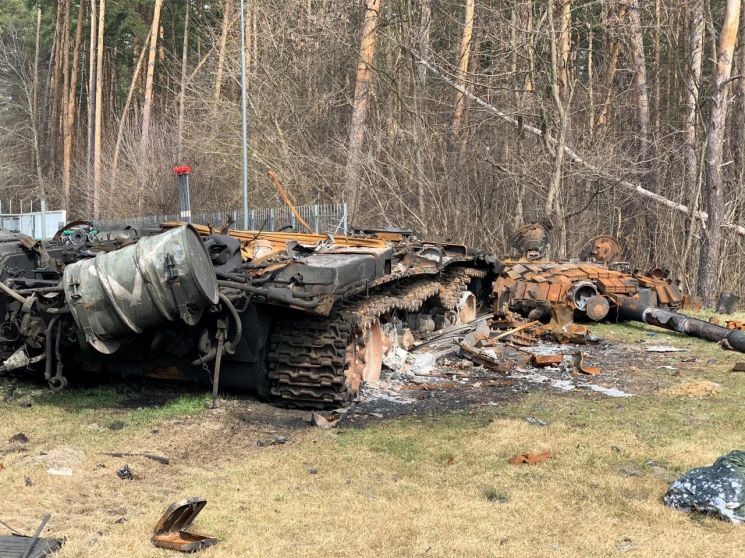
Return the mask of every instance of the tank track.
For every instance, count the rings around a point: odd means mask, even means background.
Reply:
[[[405,310],[416,313],[428,299],[435,297],[447,309],[455,309],[461,295],[473,278],[484,277],[487,273],[479,269],[459,267],[445,272],[439,278],[388,284],[368,296],[360,295],[341,302],[328,317],[302,316],[275,324],[270,343],[268,363],[269,396],[287,405],[308,408],[338,408],[350,404],[356,395],[351,389],[345,373],[347,348],[357,332],[367,328],[377,319],[394,310]]]

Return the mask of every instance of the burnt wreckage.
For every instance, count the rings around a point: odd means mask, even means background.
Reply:
[[[262,397],[305,407],[345,406],[357,396],[363,383],[379,377],[386,338],[384,331],[403,324],[428,330],[475,317],[477,305],[485,303],[500,266],[496,258],[461,245],[419,241],[405,232],[361,231],[354,237],[288,233],[233,232],[215,235],[209,227],[164,223],[163,230],[140,236],[135,230],[96,233],[78,223],[45,242],[0,231],[0,299],[4,320],[0,328],[1,372],[12,375],[30,367],[42,371],[52,390],[63,389],[69,375],[114,373],[210,383],[217,377],[221,387],[254,391]]]
[[[630,272],[627,264],[616,262],[622,248],[612,237],[599,237],[587,244],[580,261],[548,261],[540,225],[521,228],[514,237],[515,258],[499,262],[494,256],[457,244],[420,241],[406,231],[360,230],[350,237],[276,232],[234,231],[218,235],[209,227],[166,222],[159,230],[141,234],[133,229],[100,233],[80,222],[71,223],[48,243],[0,230],[0,354],[0,374],[12,376],[30,370],[42,373],[52,390],[64,389],[70,376],[112,373],[189,381],[254,392],[264,398],[296,406],[317,408],[346,406],[356,398],[365,382],[378,380],[384,353],[407,328],[422,334],[475,319],[477,311],[492,304],[498,317],[518,314],[548,323],[551,330],[567,339],[578,338],[572,320],[635,320],[722,343],[724,347],[745,352],[745,331],[722,327],[674,312],[685,300],[676,284],[658,269],[648,273]]]
[[[574,320],[595,321],[637,321],[707,340],[718,342],[725,348],[745,352],[745,331],[725,327],[676,312],[680,308],[697,306],[692,297],[684,296],[677,281],[671,280],[669,271],[656,268],[646,272],[631,269],[629,263],[618,260],[623,250],[617,239],[604,235],[591,239],[584,247],[579,261],[552,261],[544,259],[548,246],[548,231],[542,224],[533,224],[520,227],[511,238],[510,242],[514,257],[504,261],[501,273],[492,285],[496,313],[505,317],[513,313],[535,320],[547,321],[552,329],[571,340]]]

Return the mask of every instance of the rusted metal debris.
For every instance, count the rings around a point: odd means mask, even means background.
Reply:
[[[549,321],[546,329],[552,333],[555,340],[561,343],[584,343],[593,340],[586,326],[575,324],[575,318],[597,321],[612,319],[638,321],[708,340],[719,342],[724,348],[745,352],[745,323],[730,319],[724,328],[718,325],[718,320],[711,318],[710,323],[673,312],[678,308],[700,308],[699,297],[684,297],[677,281],[671,279],[669,270],[655,268],[645,272],[631,271],[628,264],[616,260],[622,252],[620,244],[609,236],[591,240],[582,252],[583,262],[534,261],[527,258],[506,261],[503,270],[492,286],[496,314],[510,320],[514,312],[531,320]],[[739,298],[731,293],[721,293],[717,311],[732,313]]]
[[[556,342],[563,344],[571,343],[578,344],[585,344],[591,340],[589,329],[585,326],[573,323],[573,316],[574,312],[568,304],[564,303],[555,303],[551,305],[551,319],[545,327],[546,330],[550,332]]]
[[[549,451],[544,451],[540,453],[532,453],[518,454],[512,457],[508,461],[509,464],[518,465],[533,465],[545,462],[555,456]]]
[[[189,553],[198,551],[218,543],[218,538],[189,531],[192,523],[206,505],[208,500],[201,498],[191,498],[171,504],[166,510],[156,524],[151,542],[157,547]]]
[[[545,256],[549,246],[549,238],[548,231],[552,228],[550,223],[541,224],[537,223],[522,225],[513,233],[508,242],[514,255],[529,261],[540,259]]]
[[[492,286],[496,312],[504,316],[515,311],[531,320],[551,318],[555,322],[554,307],[560,307],[565,314],[559,322],[560,326],[573,321],[575,314],[593,321],[600,321],[610,317],[614,317],[618,301],[625,298],[635,298],[654,306],[677,308],[683,304],[683,297],[678,282],[671,280],[669,271],[655,268],[647,272],[631,271],[628,264],[617,260],[623,251],[620,242],[609,236],[600,236],[588,242],[582,252],[582,261],[538,261],[528,258],[504,261],[505,267]],[[553,329],[560,327],[555,323]]]
[[[464,342],[460,342],[460,346],[462,355],[476,364],[484,366],[494,371],[501,373],[507,373],[512,366],[512,364],[506,361],[503,361],[495,357]]]
[[[596,376],[600,374],[600,369],[596,367],[591,367],[586,365],[585,360],[589,355],[581,351],[579,351],[573,354],[573,361],[575,369],[579,372],[585,374]]]
[[[580,256],[580,260],[594,263],[607,264],[618,261],[622,254],[623,249],[621,243],[614,237],[607,235],[600,235],[588,241],[581,251]]]
[[[519,325],[499,334],[493,338],[496,341],[507,338],[532,327],[534,327],[540,324],[540,320],[534,320],[534,321],[522,324]]]
[[[559,364],[563,361],[564,355],[562,354],[553,354],[539,355],[533,354],[531,357],[531,364],[538,367],[543,367],[554,366]]]

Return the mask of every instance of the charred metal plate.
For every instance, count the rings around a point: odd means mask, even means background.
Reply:
[[[186,552],[195,552],[213,545],[219,542],[217,538],[192,532],[188,530],[194,520],[206,505],[208,500],[202,498],[192,498],[173,503],[169,506],[156,524],[151,542],[157,547]]]
[[[21,536],[17,535],[0,536],[0,558],[21,558],[25,556],[32,542],[34,547],[28,555],[29,558],[41,558],[49,556],[53,553],[60,549],[63,543],[63,539],[39,538],[34,541],[32,537]]]

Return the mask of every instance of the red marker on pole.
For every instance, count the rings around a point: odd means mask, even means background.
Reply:
[[[189,176],[191,173],[192,169],[189,165],[173,166],[172,172],[178,177],[178,181],[180,197],[180,216],[181,220],[191,223],[190,197],[189,188]]]

